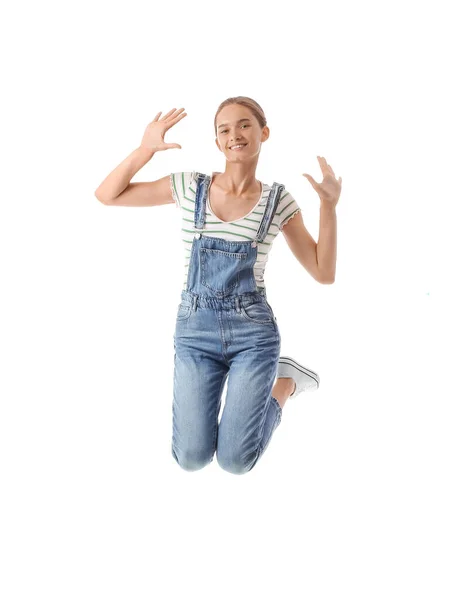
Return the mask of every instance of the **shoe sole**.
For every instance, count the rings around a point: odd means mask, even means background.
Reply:
[[[294,360],[287,357],[283,357],[279,359],[279,363],[286,364],[292,366],[302,373],[312,378],[316,382],[318,387],[320,382],[318,374],[305,368]]]

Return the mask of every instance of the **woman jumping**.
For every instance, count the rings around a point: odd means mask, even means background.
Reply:
[[[214,123],[216,145],[226,158],[225,170],[208,175],[196,171],[172,173],[153,182],[131,182],[132,177],[159,151],[182,147],[178,144],[164,142],[165,133],[185,116],[184,108],[172,110],[162,117],[160,111],[147,127],[139,147],[111,172],[94,193],[100,202],[112,206],[155,206],[172,203],[181,211],[185,259],[184,282],[176,317],[174,340],[174,358],[172,455],[178,464],[187,471],[195,471],[212,463],[215,452],[219,466],[231,473],[240,474],[250,471],[263,454],[281,420],[282,409],[288,398],[319,387],[319,375],[288,356],[280,356],[281,338],[276,318],[266,296],[264,271],[274,239],[282,231],[290,249],[309,274],[321,284],[334,283],[336,259],[336,207],[343,184],[323,157],[318,158],[324,181],[317,183],[309,174],[304,174],[321,199],[319,239],[317,244],[304,225],[300,207],[283,185],[276,182],[271,186],[256,180],[255,175],[262,143],[268,139],[270,133],[263,110],[257,102],[248,97],[240,96],[226,99],[218,108]],[[228,384],[223,414],[218,422],[223,389],[227,380]]]

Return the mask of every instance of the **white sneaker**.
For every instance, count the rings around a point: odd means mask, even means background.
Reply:
[[[291,399],[295,397],[300,393],[306,390],[314,391],[318,389],[320,380],[319,375],[313,371],[308,369],[291,358],[287,356],[281,356],[279,359],[277,377],[289,377],[294,379],[296,386],[294,392],[290,395]]]

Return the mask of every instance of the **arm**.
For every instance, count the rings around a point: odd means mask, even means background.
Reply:
[[[308,174],[302,174],[308,179],[319,196],[321,201],[320,216],[319,238],[316,250],[316,259],[318,271],[324,283],[332,283],[335,281],[336,259],[337,232],[336,207],[341,192],[342,182],[341,176],[337,179],[331,166],[324,157],[317,156],[323,176],[322,183],[318,183]]]
[[[337,247],[337,225],[336,208],[325,202],[321,202],[320,215],[320,219],[319,238],[317,246],[317,261],[320,271],[324,274],[324,278],[331,284],[335,281]]]
[[[153,182],[140,182],[130,183],[133,176],[152,158],[156,151],[162,151],[172,148],[181,148],[180,144],[170,143],[165,143],[164,136],[167,131],[187,114],[182,112],[184,108],[178,110],[174,108],[159,119],[162,112],[158,113],[153,121],[149,123],[145,130],[140,146],[137,148],[108,175],[95,192],[97,199],[104,204],[124,206],[152,206],[174,202],[170,189],[169,175]]]
[[[155,152],[139,146],[110,173],[99,186],[95,192],[97,199],[104,204],[109,204],[124,192],[129,185],[131,180],[136,173],[154,156]]]
[[[317,244],[304,225],[301,210],[283,226],[282,231],[290,249],[299,262],[312,277],[318,282],[324,284],[328,284],[333,283],[333,279],[325,275],[318,263],[318,252],[319,242]],[[320,241],[322,241],[321,236],[323,217],[321,212]]]

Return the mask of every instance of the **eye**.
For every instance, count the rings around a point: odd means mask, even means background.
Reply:
[[[247,124],[244,124],[240,127],[248,127],[251,125]],[[221,132],[222,134],[227,132],[229,130],[225,129],[227,130],[221,130]]]

